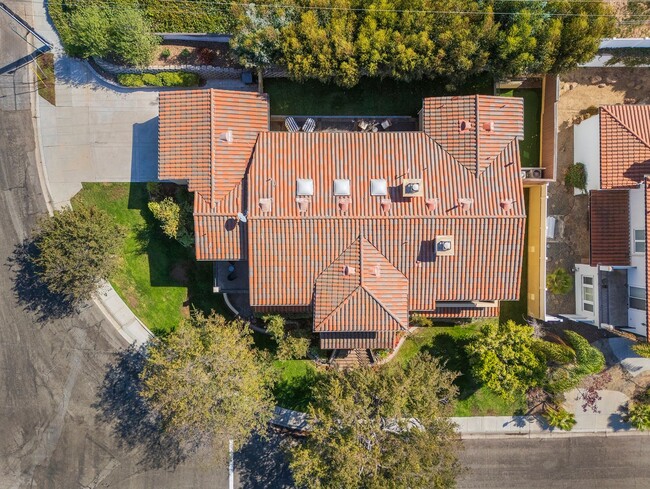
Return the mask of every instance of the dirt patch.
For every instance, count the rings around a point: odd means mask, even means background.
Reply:
[[[635,0],[630,1],[626,0],[606,0],[612,7],[619,22],[617,29],[616,37],[644,37],[648,35],[648,27],[647,23],[650,18],[650,6],[646,2]]]
[[[164,66],[175,65],[187,65],[198,66],[202,65],[213,66],[237,68],[241,68],[241,66],[233,60],[228,43],[209,43],[209,46],[189,43],[190,44],[165,44],[158,47],[155,56],[155,64]]]

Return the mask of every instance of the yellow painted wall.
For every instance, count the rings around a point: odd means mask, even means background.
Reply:
[[[528,265],[528,292],[527,303],[528,315],[538,319],[545,319],[545,303],[546,297],[545,293],[546,271],[546,247],[547,185],[529,185],[529,204],[527,225],[528,229]]]

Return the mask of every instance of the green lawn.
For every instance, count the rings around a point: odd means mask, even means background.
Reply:
[[[501,96],[509,96],[520,97],[524,99],[524,140],[520,142],[520,154],[523,167],[540,167],[540,143],[542,99],[542,95],[541,88],[525,88],[523,89],[517,89],[500,92]]]
[[[189,250],[163,235],[147,206],[148,200],[146,184],[136,183],[86,183],[73,200],[73,204],[82,201],[104,210],[126,229],[127,235],[117,272],[111,277],[111,284],[137,317],[157,335],[164,334],[174,329],[182,317],[187,315],[192,306],[207,313],[212,309],[224,315],[230,315],[221,295],[212,294],[212,263],[195,262],[193,249]]]
[[[405,341],[394,360],[403,365],[419,352],[423,351],[446,360],[448,369],[460,372],[461,376],[455,381],[459,388],[459,399],[456,406],[455,416],[484,416],[511,415],[523,412],[526,406],[523,397],[512,403],[504,400],[488,388],[477,383],[470,375],[468,359],[464,352],[464,346],[476,332],[479,326],[474,324],[459,326],[437,326],[419,329]]]
[[[422,99],[429,96],[480,94],[493,94],[493,79],[489,76],[483,75],[472,79],[456,90],[450,92],[445,89],[446,82],[438,80],[424,80],[407,83],[390,79],[362,78],[359,84],[354,87],[347,89],[331,84],[325,84],[317,81],[297,82],[286,79],[264,79],[264,90],[269,94],[271,113],[275,115],[375,115],[393,115],[416,116],[422,105]]]
[[[528,223],[526,223],[524,238],[522,268],[520,290],[520,297],[518,301],[502,301],[500,305],[500,314],[499,318],[500,322],[505,322],[510,319],[518,323],[522,322],[528,311],[527,307],[528,285],[528,227]],[[529,203],[529,190],[524,187],[524,199],[526,211],[528,213]]]

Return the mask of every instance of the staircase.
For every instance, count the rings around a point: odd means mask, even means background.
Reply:
[[[336,350],[331,361],[331,364],[338,369],[343,369],[356,368],[364,366],[372,365],[373,361],[369,350],[365,349],[356,349],[352,350]]]

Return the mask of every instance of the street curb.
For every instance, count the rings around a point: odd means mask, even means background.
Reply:
[[[544,432],[510,433],[509,434],[503,433],[459,433],[464,440],[481,439],[516,439],[520,438],[531,439],[573,438],[582,437],[609,437],[632,436],[650,436],[650,432],[637,431],[635,428],[628,431],[623,430],[619,431],[596,431],[560,432],[550,432],[548,431]]]

